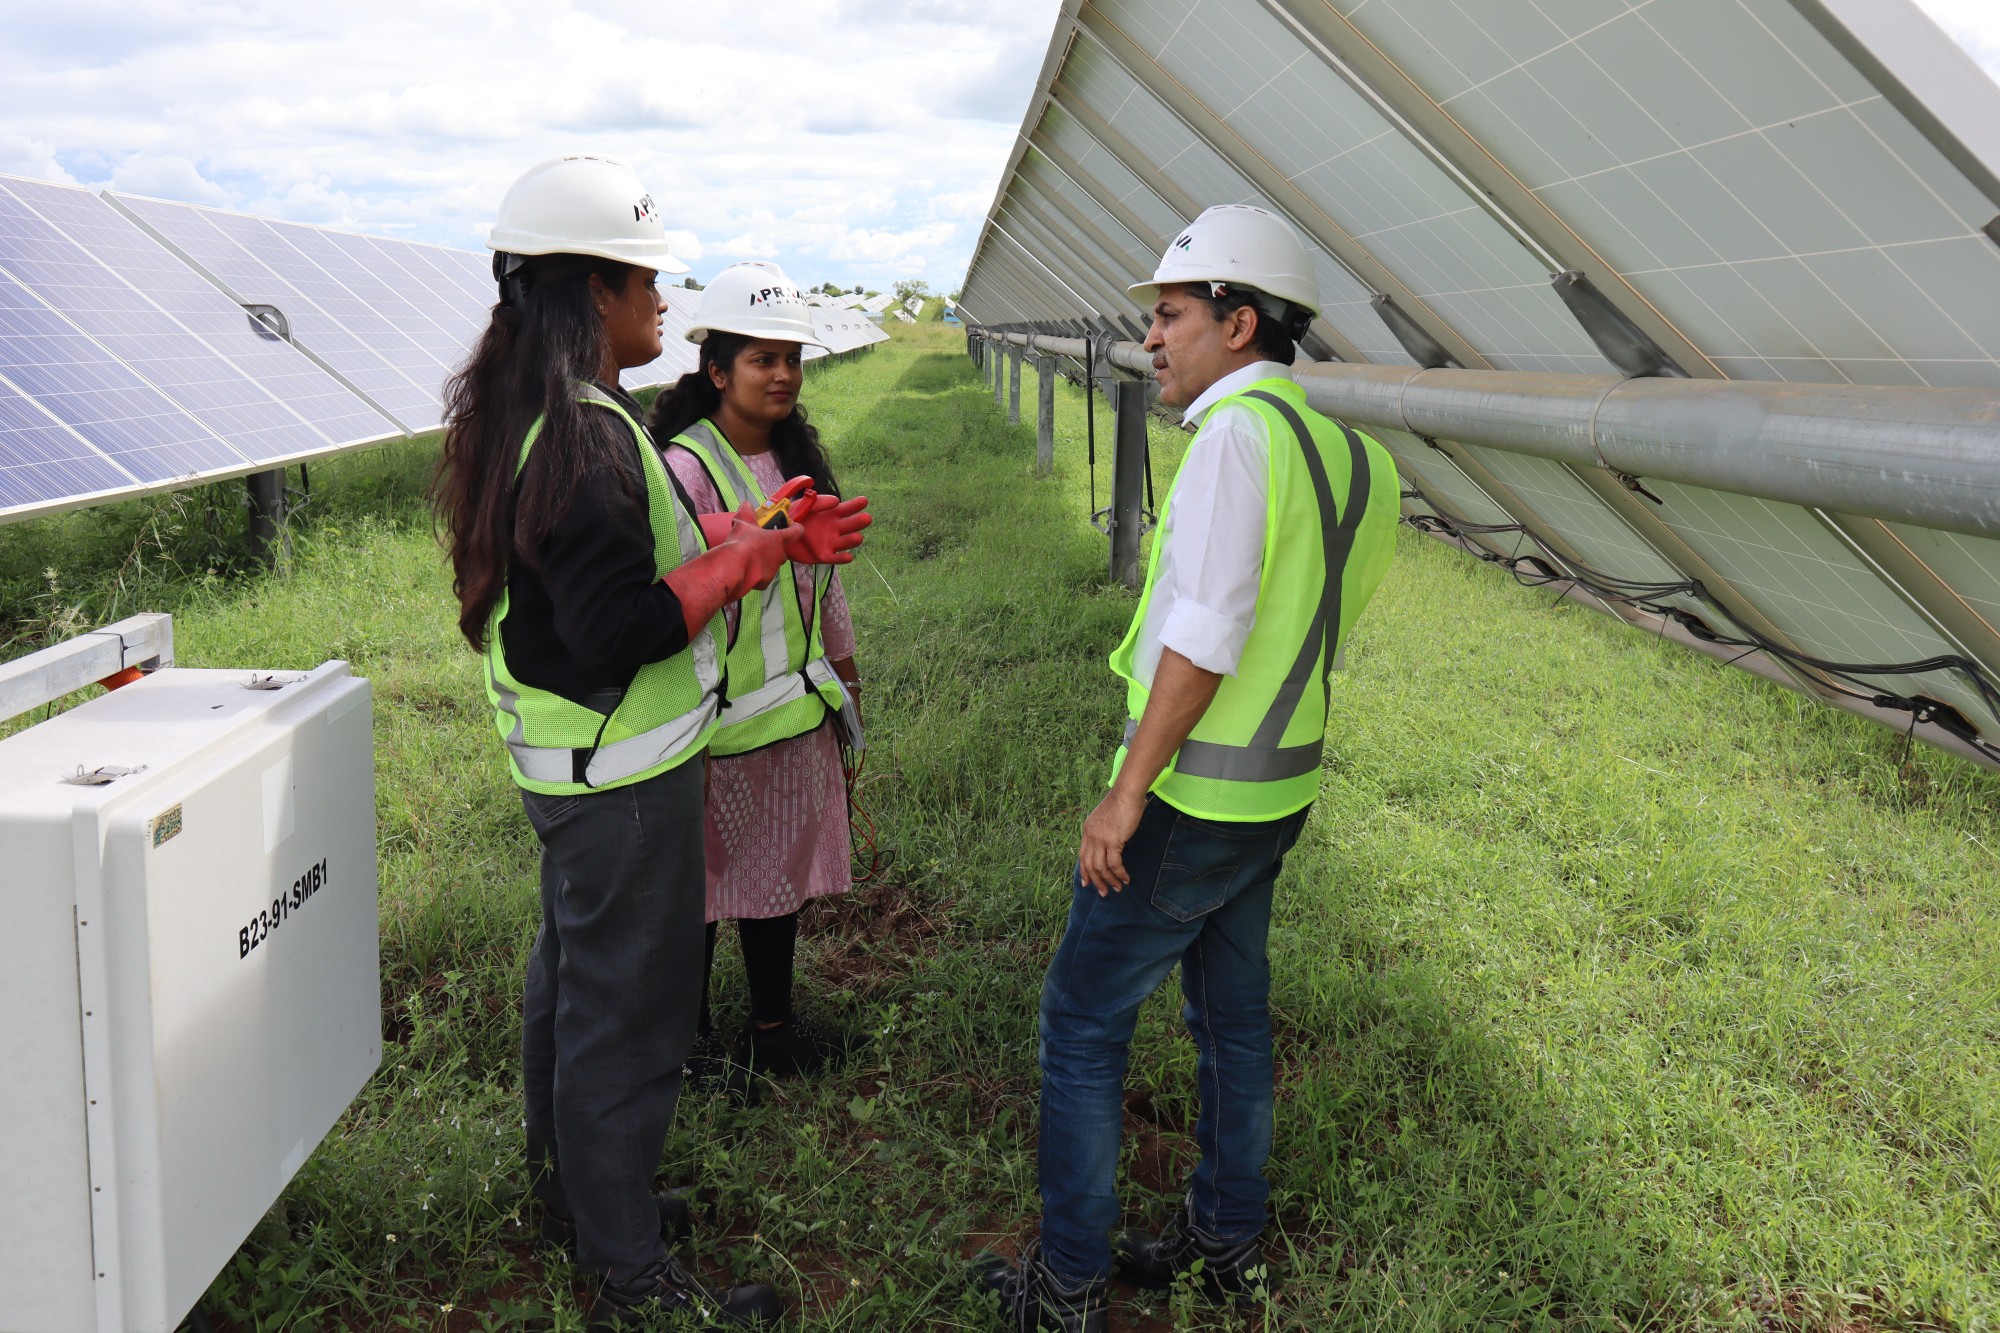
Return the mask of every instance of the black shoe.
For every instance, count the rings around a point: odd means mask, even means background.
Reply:
[[[1131,1230],[1117,1232],[1113,1237],[1114,1258],[1119,1276],[1139,1287],[1163,1290],[1183,1281],[1191,1282],[1210,1299],[1246,1305],[1263,1302],[1275,1288],[1275,1277],[1263,1255],[1260,1235],[1237,1241],[1221,1241],[1193,1225],[1190,1203],[1185,1200],[1160,1234]]]
[[[1108,1282],[1102,1279],[1068,1283],[1055,1276],[1040,1259],[1038,1242],[1025,1247],[1018,1261],[983,1253],[972,1262],[971,1283],[978,1289],[997,1294],[1004,1327],[1012,1333],[1104,1333],[1108,1326],[1107,1302]]]
[[[693,1191],[685,1188],[664,1188],[654,1192],[653,1197],[659,1213],[661,1235],[667,1245],[673,1246],[688,1238],[692,1231],[691,1203]],[[577,1231],[574,1219],[556,1214],[544,1207],[542,1211],[540,1237],[542,1245],[561,1251],[573,1264],[576,1260]]]
[[[698,1034],[682,1067],[683,1087],[689,1093],[705,1092],[724,1085],[734,1062],[727,1044],[720,1035],[712,1031]]]
[[[754,1074],[778,1077],[813,1074],[830,1065],[836,1065],[867,1045],[871,1039],[867,1034],[853,1034],[825,1028],[795,1014],[786,1023],[774,1028],[759,1028],[753,1022],[746,1027],[749,1067]]]
[[[592,1311],[589,1333],[618,1333],[649,1328],[660,1314],[692,1315],[701,1329],[773,1325],[784,1315],[784,1304],[772,1286],[752,1284],[726,1289],[711,1288],[694,1277],[671,1255],[627,1283],[604,1282]]]

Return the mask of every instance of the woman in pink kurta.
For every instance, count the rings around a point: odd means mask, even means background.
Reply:
[[[751,1001],[744,1035],[748,1067],[758,1074],[808,1073],[842,1057],[859,1044],[856,1038],[804,1019],[792,1007],[793,965],[800,908],[808,899],[845,892],[850,887],[851,843],[841,754],[831,714],[813,730],[754,750],[712,759],[706,826],[708,962],[711,971],[719,921],[736,920]],[[660,396],[652,411],[653,434],[697,514],[728,509],[707,462],[674,437],[703,422],[744,465],[764,496],[775,492],[787,479],[806,474],[823,496],[839,493],[824,452],[796,397],[803,378],[800,341],[754,334],[789,332],[786,296],[797,297],[773,266],[753,263],[759,290],[777,293],[756,306],[730,298],[744,274],[727,269],[706,292],[688,335],[702,346],[699,367]],[[835,674],[857,692],[853,629],[837,574],[817,597],[824,655]],[[686,1074],[692,1083],[717,1079],[726,1071],[731,1049],[714,1027],[705,984],[699,1034]],[[779,577],[795,579],[801,608],[813,608],[813,567],[788,565]],[[736,642],[738,605],[728,609],[730,641]],[[811,337],[801,299],[797,318],[803,336]]]

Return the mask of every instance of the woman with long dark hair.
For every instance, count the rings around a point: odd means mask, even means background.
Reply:
[[[729,698],[710,752],[715,756],[707,807],[707,934],[703,1002],[688,1077],[697,1084],[724,1076],[732,1047],[715,1029],[707,989],[720,920],[735,920],[749,992],[743,1066],[756,1075],[808,1074],[849,1053],[858,1039],[800,1016],[793,1006],[794,959],[801,907],[812,898],[845,892],[851,885],[851,843],[836,721],[860,690],[851,622],[838,577],[827,567],[793,565],[763,592],[730,611]],[[687,337],[700,345],[699,365],[654,402],[654,437],[667,443],[667,463],[700,513],[730,513],[746,500],[761,503],[790,476],[810,475],[817,493],[838,495],[838,485],[816,430],[798,400],[803,377],[803,347],[817,342],[806,301],[776,265],[754,260],[724,269],[703,293]]]
[[[784,533],[763,530],[740,513],[698,520],[673,482],[618,375],[660,355],[659,270],[678,272],[652,199],[624,165],[582,154],[538,164],[507,192],[490,239],[501,296],[469,360],[447,386],[446,432],[432,498],[452,559],[461,633],[485,658],[487,691],[528,818],[542,847],[541,924],[527,967],[523,1013],[523,1080],[528,1163],[546,1238],[604,1277],[590,1328],[635,1329],[663,1310],[742,1324],[778,1317],[784,1307],[768,1285],[717,1291],[700,1283],[667,1250],[667,1235],[686,1226],[685,1201],[650,1193],[695,1030],[703,942],[702,757],[721,706],[723,607],[769,582],[787,561],[845,561],[867,521],[862,500],[810,510]]]

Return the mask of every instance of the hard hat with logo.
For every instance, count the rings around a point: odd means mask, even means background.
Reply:
[[[1209,207],[1181,231],[1167,249],[1150,281],[1132,285],[1127,289],[1148,307],[1158,300],[1159,287],[1173,283],[1206,282],[1253,289],[1318,314],[1322,313],[1317,277],[1306,248],[1288,223],[1266,210],[1248,205],[1221,205]]]
[[[700,297],[696,314],[685,335],[690,342],[702,343],[712,331],[825,347],[814,326],[808,301],[776,264],[755,259],[735,264],[719,272]]]
[[[487,242],[490,249],[512,256],[571,254],[595,256],[671,274],[687,273],[687,266],[671,255],[662,222],[652,199],[629,166],[615,159],[593,154],[571,154],[540,162],[518,179],[505,194]]]

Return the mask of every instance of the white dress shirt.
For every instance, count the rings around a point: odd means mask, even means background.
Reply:
[[[1288,366],[1262,360],[1222,376],[1186,409],[1184,423],[1200,425],[1185,457],[1166,512],[1154,537],[1158,551],[1158,575],[1135,646],[1134,668],[1140,682],[1150,690],[1162,648],[1170,647],[1204,670],[1234,676],[1254,623],[1267,521],[1270,444],[1263,419],[1242,404],[1215,405],[1262,379],[1291,377]]]

